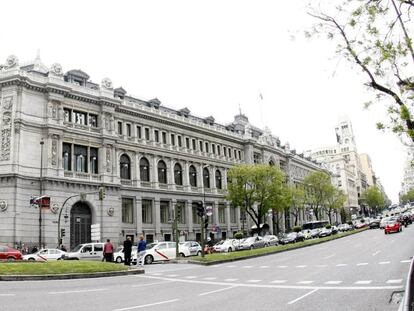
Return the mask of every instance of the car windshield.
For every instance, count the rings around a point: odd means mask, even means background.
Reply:
[[[123,246],[118,246],[115,251],[116,252],[121,252],[123,250]]]
[[[158,243],[151,243],[146,245],[146,249],[150,249],[154,248],[157,244]]]
[[[287,237],[292,238],[292,237],[296,237],[296,233],[289,233],[287,236]]]
[[[246,238],[244,242],[250,243],[248,242],[254,242],[255,241],[255,237],[248,237],[250,238]]]
[[[73,250],[73,252],[77,252],[82,248],[83,244],[80,244],[76,246]]]

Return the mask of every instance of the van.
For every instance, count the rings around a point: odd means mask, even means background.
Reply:
[[[104,243],[96,242],[98,243],[86,243],[77,245],[72,251],[67,253],[64,257],[65,260],[96,260],[98,261],[102,260],[103,256]]]

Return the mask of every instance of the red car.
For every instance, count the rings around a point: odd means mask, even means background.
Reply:
[[[385,230],[384,229],[385,234],[388,234],[394,232],[401,232],[402,230],[402,226],[400,222],[396,221],[390,221],[386,223]]]
[[[0,261],[9,261],[22,260],[22,256],[21,252],[8,246],[0,245]]]

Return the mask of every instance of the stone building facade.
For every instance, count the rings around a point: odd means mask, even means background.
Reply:
[[[217,124],[213,117],[200,118],[192,115],[188,108],[174,110],[163,106],[158,99],[142,100],[129,96],[123,88],[114,88],[110,79],[106,78],[99,84],[92,82],[87,74],[80,70],[63,71],[61,65],[45,66],[39,58],[25,64],[19,64],[17,57],[11,55],[0,69],[0,131],[1,135],[0,158],[0,242],[10,244],[23,242],[37,244],[40,227],[43,243],[54,247],[58,242],[58,226],[65,231],[64,244],[72,247],[81,242],[89,242],[98,235],[101,240],[109,238],[118,245],[129,235],[136,241],[141,233],[149,240],[172,240],[172,212],[177,211],[179,231],[182,239],[200,239],[201,225],[196,210],[201,201],[213,206],[213,213],[209,220],[209,229],[220,238],[232,237],[243,225],[250,226],[249,219],[244,225],[239,208],[232,208],[225,198],[228,168],[241,163],[267,163],[280,166],[286,172],[290,182],[300,182],[310,171],[322,169],[317,163],[289,149],[289,144],[281,145],[279,140],[266,129],[262,130],[251,125],[246,116],[238,114],[232,123],[225,125]],[[31,198],[41,195],[51,196],[50,208],[42,211],[29,203]],[[98,192],[100,187],[105,187],[105,198],[99,201]]]

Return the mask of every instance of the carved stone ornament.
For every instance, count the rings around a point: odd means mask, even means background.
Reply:
[[[63,76],[63,71],[62,67],[59,63],[55,63],[51,65],[51,72],[55,75],[59,76]]]
[[[101,82],[101,86],[106,89],[111,89],[113,88],[113,84],[111,80],[108,78],[104,78]]]
[[[55,214],[59,211],[59,204],[57,203],[52,203],[51,208],[51,212]]]
[[[107,146],[106,149],[106,162],[107,172],[111,172],[111,153],[110,146]]]
[[[7,57],[6,62],[6,66],[7,68],[11,68],[17,66],[18,64],[18,59],[15,55],[11,55]]]
[[[1,133],[1,144],[0,161],[5,161],[10,159],[11,147],[11,143],[12,117],[12,113],[13,97],[8,97],[3,99],[2,107],[3,106],[2,112],[3,115],[2,120],[2,126],[0,131]]]
[[[8,206],[7,202],[4,200],[0,200],[0,211],[5,212],[7,210]]]
[[[107,211],[107,213],[109,216],[113,216],[114,215],[114,211],[115,211],[114,207],[109,207]]]
[[[57,163],[57,153],[58,137],[57,135],[53,135],[51,150],[51,163],[54,167]]]

